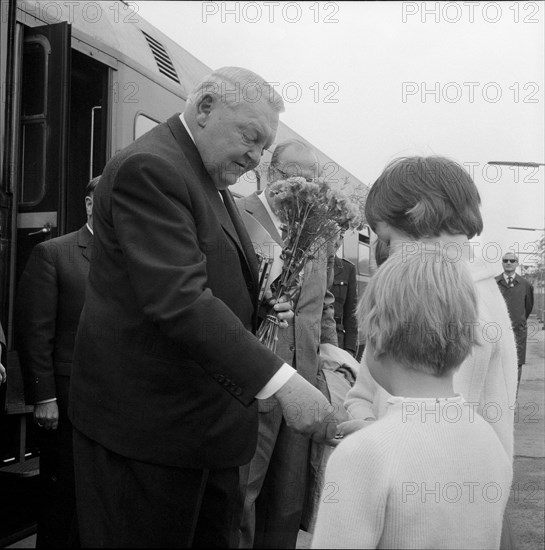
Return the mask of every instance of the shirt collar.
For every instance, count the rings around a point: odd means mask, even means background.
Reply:
[[[512,279],[512,283],[515,279],[516,273],[513,273],[513,275],[507,275],[505,272],[503,273],[504,279],[507,283],[509,282],[508,279],[510,276]]]
[[[189,136],[195,145],[196,145],[195,140],[186,122],[184,117],[184,113],[179,114],[179,118],[182,124],[186,130]],[[223,197],[219,191],[218,189],[218,193],[222,200],[223,202]]]
[[[93,230],[89,224],[90,223],[86,223],[86,225],[92,236],[93,234],[94,236],[94,234]]]
[[[184,113],[179,114],[179,118],[182,124],[186,130],[194,144],[196,144],[195,141],[195,140],[187,124],[184,117]]]

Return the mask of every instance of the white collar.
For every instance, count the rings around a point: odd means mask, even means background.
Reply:
[[[90,223],[86,223],[86,225],[92,236],[93,234],[94,236],[94,234],[93,230],[89,224]]]
[[[189,135],[194,144],[196,144],[195,141],[195,140],[187,124],[184,117],[184,113],[179,114],[179,118],[184,127]]]
[[[184,117],[184,113],[179,114],[179,118],[182,124],[186,130],[189,136],[195,145],[196,145],[195,140],[186,122]],[[218,189],[218,192],[219,195],[223,202],[223,197],[219,191]]]
[[[508,278],[511,277],[512,279],[512,283],[515,279],[516,273],[515,273],[512,275],[507,275],[505,272],[503,273],[504,279],[507,283],[509,283]]]

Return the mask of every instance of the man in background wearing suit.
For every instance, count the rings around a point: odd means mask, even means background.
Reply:
[[[502,259],[504,272],[496,277],[499,288],[506,302],[514,333],[517,346],[518,372],[517,390],[520,383],[522,370],[522,366],[525,362],[527,334],[527,320],[533,308],[534,299],[533,286],[524,278],[516,274],[516,269],[518,265],[518,257],[513,253],[509,252],[504,255]]]
[[[34,422],[40,429],[40,463],[41,501],[36,544],[40,548],[62,548],[78,546],[73,466],[72,427],[67,415],[69,388],[76,331],[85,296],[85,289],[89,268],[93,227],[93,196],[100,177],[89,181],[85,191],[87,223],[77,231],[40,243],[33,249],[19,283],[16,304],[16,342],[24,374],[26,402],[34,405]]]
[[[343,258],[336,255],[334,265],[334,278],[332,288],[332,292],[335,298],[334,306],[338,340],[338,346],[348,352],[355,358],[358,346],[358,323],[356,314],[358,299],[357,288],[356,269],[353,263]],[[342,236],[337,242],[337,250],[342,246]]]
[[[302,515],[306,488],[309,447],[309,439],[290,430],[282,416],[279,404],[273,399],[259,401],[259,432],[256,452],[251,462],[241,469],[241,489],[244,496],[244,509],[239,548],[295,548]],[[313,385],[317,384],[319,343],[329,343],[338,345],[333,314],[333,295],[327,290],[328,276],[328,264],[327,249],[333,254],[333,246],[324,249],[320,250],[318,257],[305,265],[299,295],[295,299],[295,315],[285,328],[279,329],[276,352],[300,374]],[[272,156],[267,176],[268,184],[294,176],[300,176],[310,180],[319,176],[319,164],[315,153],[308,145],[298,140],[288,140],[277,145]],[[255,218],[267,230],[278,246],[282,247],[281,223],[273,208],[271,193],[266,189],[261,193],[256,193],[236,201],[240,211]]]
[[[94,203],[95,239],[85,303],[77,335],[69,410],[73,424],[77,506],[82,545],[96,547],[228,547],[237,531],[239,468],[253,457],[257,436],[257,399],[274,396],[281,404],[292,428],[320,440],[335,433],[336,425],[325,421],[332,408],[321,393],[255,338],[258,285],[257,257],[228,188],[259,163],[263,150],[273,143],[284,102],[259,75],[238,67],[225,67],[207,76],[190,95],[183,114],[177,113],[114,156],[105,167]],[[272,306],[290,318],[283,303]],[[296,406],[298,415],[288,415]]]

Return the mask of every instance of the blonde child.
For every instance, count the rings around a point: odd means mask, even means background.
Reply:
[[[512,476],[511,460],[493,429],[475,410],[476,406],[454,392],[452,376],[476,343],[477,307],[476,290],[464,263],[449,261],[444,249],[418,247],[410,253],[394,252],[373,277],[363,297],[361,311],[366,312],[361,324],[366,338],[365,360],[373,379],[391,394],[386,415],[346,438],[333,453],[327,466],[324,487],[312,544],[312,548],[499,548],[503,516],[509,493]]]

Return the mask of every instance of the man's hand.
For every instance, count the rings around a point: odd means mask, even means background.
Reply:
[[[281,322],[279,326],[282,328],[286,328],[288,325],[287,320],[294,318],[293,304],[289,296],[285,295],[281,296],[278,301],[273,299],[272,298],[272,293],[270,289],[265,292],[264,297],[264,301],[268,303],[269,306],[273,308],[278,318]]]
[[[358,419],[349,420],[341,423],[337,426],[337,430],[335,436],[331,439],[327,441],[327,445],[336,446],[342,441],[344,437],[354,432],[364,428],[372,423],[376,420],[369,418],[364,420]]]
[[[337,425],[334,415],[334,408],[321,392],[296,372],[274,395],[281,404],[284,417],[288,426],[298,433],[310,436],[314,441],[322,442],[332,438],[336,434]]]
[[[0,363],[0,385],[6,381],[7,376],[5,367]]]
[[[34,407],[34,422],[39,427],[48,430],[56,430],[58,426],[59,415],[58,406],[56,400],[51,402],[36,404]]]

